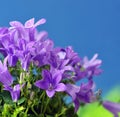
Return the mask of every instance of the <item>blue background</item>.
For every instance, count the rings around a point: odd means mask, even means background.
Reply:
[[[95,80],[97,84],[97,88],[101,88],[103,90],[103,94],[105,94],[115,86],[120,84],[120,1],[118,0],[1,0],[0,3],[0,26],[8,26],[10,21],[14,20],[18,20],[22,22],[23,23],[27,20],[33,17],[35,17],[36,21],[43,17],[47,19],[47,23],[39,28],[38,27],[39,30],[43,29],[48,31],[49,35],[49,37],[53,39],[55,41],[55,45],[65,47],[69,45],[72,45],[75,51],[78,52],[81,57],[85,56],[86,54],[90,59],[94,54],[95,53],[99,53],[99,58],[103,60],[102,68],[104,72],[101,76],[95,78]]]

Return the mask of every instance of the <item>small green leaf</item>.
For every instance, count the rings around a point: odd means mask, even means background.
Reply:
[[[25,97],[23,97],[21,98],[17,101],[18,106],[19,105],[25,102],[26,98]]]

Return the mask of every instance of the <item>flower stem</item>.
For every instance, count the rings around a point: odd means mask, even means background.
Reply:
[[[44,109],[43,113],[45,113],[46,110],[49,102],[50,100],[51,99],[47,97],[47,101],[45,106]]]
[[[31,109],[36,116],[38,116],[37,112],[35,111],[33,106],[31,106]]]
[[[42,92],[41,96],[40,97],[42,103],[41,106],[41,113],[42,113],[44,105],[45,93],[46,92]]]

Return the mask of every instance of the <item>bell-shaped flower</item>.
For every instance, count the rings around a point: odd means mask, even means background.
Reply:
[[[87,60],[89,59],[86,57],[84,57],[82,62],[82,66],[85,70],[86,72],[87,70],[87,76],[88,78],[92,78],[93,75],[99,75],[102,71],[99,67],[101,66],[102,62],[100,59],[97,59],[98,55],[99,54],[95,54],[91,60]]]
[[[9,86],[13,83],[13,79],[9,71],[8,70],[7,65],[7,61],[8,57],[7,56],[4,60],[4,62],[3,64],[0,60],[0,81],[3,85],[8,86]]]
[[[54,96],[55,92],[62,92],[66,90],[66,88],[65,84],[61,83],[60,82],[62,78],[62,76],[61,72],[57,71],[54,73],[49,72],[51,71],[45,70],[42,72],[42,75],[43,79],[41,80],[39,80],[35,82],[35,86],[36,86],[42,89],[46,90],[46,92],[48,96],[49,98],[50,96],[50,98]]]
[[[25,28],[29,28],[38,27],[36,26],[41,25],[45,23],[46,21],[47,20],[43,18],[38,21],[35,23],[34,22],[35,19],[33,18],[25,22]]]
[[[81,84],[81,86],[80,87],[72,84],[67,84],[66,87],[66,92],[71,96],[75,106],[75,113],[77,111],[80,105],[80,103],[88,103],[94,101],[95,99],[93,92],[92,93],[93,82],[91,79],[89,82],[85,84]]]
[[[119,117],[118,113],[120,113],[120,103],[116,103],[108,101],[103,101],[103,107],[110,111],[110,112],[114,114],[114,117]]]
[[[20,94],[20,87],[21,89],[20,84],[15,85],[14,87],[6,86],[5,85],[4,90],[6,90],[10,92],[12,99],[14,102],[17,102],[18,98],[19,100]]]

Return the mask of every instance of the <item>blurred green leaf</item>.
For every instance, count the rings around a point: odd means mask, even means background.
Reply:
[[[113,90],[109,92],[108,93],[105,97],[104,99],[109,100],[115,102],[120,102],[120,86],[116,86],[118,87],[113,88]]]
[[[4,104],[3,108],[4,108],[2,112],[2,117],[11,117],[10,108],[12,107],[8,104]]]
[[[17,117],[18,114],[24,110],[24,107],[22,105],[21,107],[17,107],[14,112],[12,116],[10,117]]]
[[[107,110],[101,105],[97,102],[91,104],[87,104],[84,106],[79,108],[78,112],[76,113],[80,116],[78,117],[113,117],[113,114]],[[104,97],[104,100],[107,100],[115,102],[120,102],[120,87],[118,87],[120,86],[116,87],[111,91]]]

